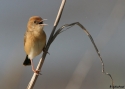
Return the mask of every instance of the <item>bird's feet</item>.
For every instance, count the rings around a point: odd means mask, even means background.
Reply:
[[[44,52],[50,55],[50,54],[47,50],[46,52],[46,48],[43,48],[43,52]]]
[[[40,70],[34,70],[32,71],[38,75],[42,75],[40,72]]]

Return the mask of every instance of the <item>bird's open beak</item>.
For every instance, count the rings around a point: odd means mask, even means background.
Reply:
[[[42,25],[49,25],[47,24],[39,24]]]
[[[49,25],[47,24],[43,24],[43,20],[44,21],[48,19],[44,19],[38,24],[43,25]]]
[[[41,20],[44,21],[48,19],[46,19]]]

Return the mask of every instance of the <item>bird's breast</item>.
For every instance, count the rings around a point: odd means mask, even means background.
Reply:
[[[25,46],[25,50],[28,55],[29,58],[32,59],[36,56],[40,54],[45,46],[46,44],[46,37],[45,33],[40,34],[42,33],[31,32],[33,33],[28,33],[26,39]]]

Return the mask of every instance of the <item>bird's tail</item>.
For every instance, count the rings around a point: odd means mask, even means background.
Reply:
[[[23,65],[27,66],[32,64],[31,63],[31,62],[29,58],[28,59],[28,55],[26,55],[26,57],[23,63]]]

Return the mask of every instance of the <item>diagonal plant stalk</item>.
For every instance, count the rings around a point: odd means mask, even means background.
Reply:
[[[58,35],[64,31],[65,31],[71,27],[75,25],[77,25],[83,29],[86,34],[87,34],[91,41],[94,46],[95,49],[99,57],[102,64],[102,73],[104,73],[104,74],[109,76],[111,79],[112,86],[114,86],[113,82],[113,78],[112,78],[111,74],[110,74],[106,72],[105,72],[104,68],[104,64],[102,59],[100,55],[100,53],[96,45],[95,44],[95,43],[92,37],[89,33],[85,28],[85,27],[78,22],[73,23],[69,24],[66,24],[61,27],[55,32],[57,26],[60,20],[62,14],[62,10],[63,11],[66,0],[62,0],[62,2],[56,18],[53,29],[50,36],[46,46],[46,47],[45,51],[47,52],[44,52],[38,64],[36,69],[39,70],[41,70],[42,67],[47,54],[49,48],[51,44],[55,39]],[[27,89],[33,89],[34,86],[39,75],[37,75],[34,73],[27,87]],[[70,27],[65,30],[63,29],[66,27]],[[112,87],[113,89],[115,88],[113,87]]]

